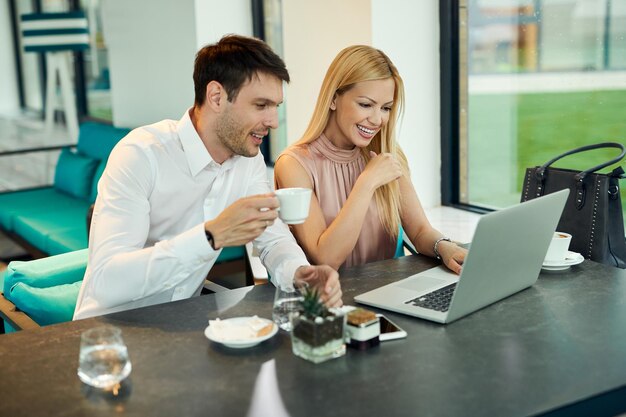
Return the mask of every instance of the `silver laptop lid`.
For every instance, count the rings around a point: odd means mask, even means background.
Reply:
[[[486,215],[479,220],[468,255],[464,263],[462,274],[454,294],[446,322],[452,321],[532,285],[537,280],[545,255],[569,194],[569,190],[564,190]]]

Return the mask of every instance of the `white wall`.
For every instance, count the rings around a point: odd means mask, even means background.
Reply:
[[[19,99],[18,94],[14,50],[12,39],[9,4],[8,2],[3,2],[0,6],[0,113],[10,114],[19,111]]]
[[[372,45],[384,51],[396,65],[404,81],[406,106],[398,137],[400,143],[409,160],[413,183],[424,207],[440,206],[441,199],[440,186],[441,182],[440,121],[440,112],[439,29],[438,2],[434,0],[421,1],[407,0],[371,0],[372,10]]]
[[[104,33],[109,52],[113,113],[113,121],[116,126],[134,127],[155,122],[165,118],[178,119],[189,106],[193,105],[194,94],[193,79],[193,65],[196,51],[208,43],[215,42],[228,33],[252,35],[251,7],[249,0],[181,0],[177,1],[165,0],[103,0]]]
[[[389,55],[398,68],[405,82],[406,96],[405,114],[401,124],[398,139],[408,157],[412,173],[412,180],[424,207],[438,206],[441,200],[440,189],[441,178],[440,170],[439,31],[438,2],[434,0],[421,1],[407,0],[346,0],[339,2],[335,0],[320,0],[313,2],[305,0],[283,1],[283,19],[284,57],[292,79],[286,94],[288,143],[292,143],[299,138],[308,124],[325,72],[335,55],[343,48],[352,44],[369,44],[382,50]]]
[[[252,36],[252,21],[251,4],[250,0],[195,0],[196,36],[196,49],[199,49],[207,44],[217,42],[223,35],[233,33],[248,36]]]
[[[113,118],[115,126],[132,127],[152,123],[166,118],[177,119],[193,104],[193,62],[197,44],[195,28],[195,0],[135,0],[131,1],[119,0],[103,0],[103,30],[109,53]]]
[[[284,57],[291,79],[286,95],[287,142],[292,143],[297,141],[304,132],[312,114],[322,81],[329,65],[340,50],[352,44],[371,44],[371,11],[368,0],[319,0],[315,1],[305,0],[283,0],[283,23]]]

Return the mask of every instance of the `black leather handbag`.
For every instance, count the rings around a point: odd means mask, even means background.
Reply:
[[[606,142],[577,148],[564,153],[538,167],[527,168],[521,198],[522,202],[568,188],[571,192],[556,230],[572,234],[570,249],[583,255],[586,259],[626,269],[626,243],[622,207],[620,196],[619,180],[625,178],[624,171],[621,166],[606,174],[596,172],[622,160],[626,153],[624,145],[618,143]],[[600,148],[616,148],[621,150],[620,156],[584,171],[578,171],[550,167],[554,162],[570,155]]]

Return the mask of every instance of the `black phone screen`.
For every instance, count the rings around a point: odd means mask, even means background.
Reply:
[[[376,314],[379,319],[381,333],[380,334],[380,341],[394,340],[403,338],[407,336],[406,332],[394,323],[381,314]]]
[[[391,333],[401,331],[401,329],[396,325],[390,321],[384,316],[379,316],[380,325],[380,329],[381,333]]]

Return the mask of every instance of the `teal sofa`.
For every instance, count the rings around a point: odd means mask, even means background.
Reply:
[[[41,188],[0,193],[0,228],[10,237],[36,257],[59,254],[87,248],[87,213],[90,206],[95,200],[97,195],[97,184],[104,169],[109,154],[118,141],[127,134],[130,130],[92,122],[81,124],[76,149],[63,148],[57,162],[53,185]]]

